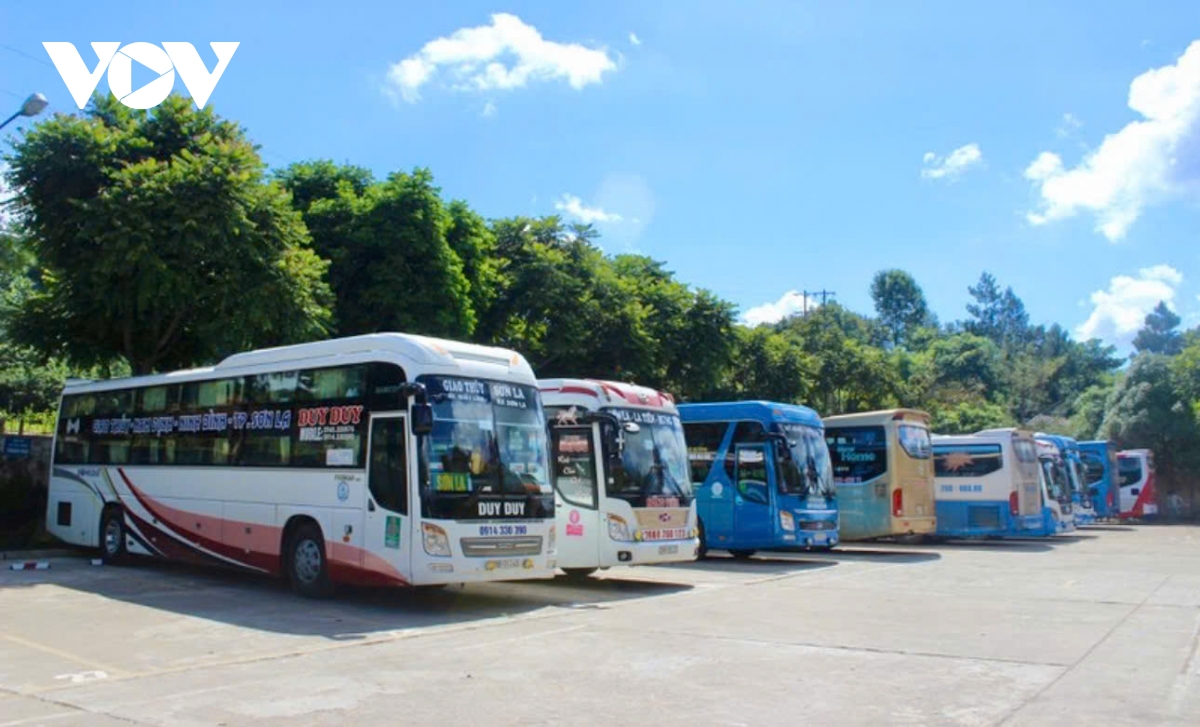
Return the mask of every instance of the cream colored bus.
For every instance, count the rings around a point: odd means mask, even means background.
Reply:
[[[892,536],[935,533],[936,529],[934,483],[928,413],[911,409],[894,409],[826,417],[824,422],[837,493],[841,540],[860,540]]]

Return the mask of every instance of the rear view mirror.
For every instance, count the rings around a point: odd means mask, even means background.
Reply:
[[[433,410],[431,405],[427,403],[413,403],[411,411],[411,429],[414,434],[418,436],[428,435],[433,429]]]

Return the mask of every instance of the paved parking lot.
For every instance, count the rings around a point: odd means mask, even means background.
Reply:
[[[280,584],[237,574],[150,563],[120,568],[91,566],[86,559],[56,558],[50,571],[0,572],[0,725],[235,724],[722,724],[966,724],[1200,724],[1200,528],[1109,526],[1046,542],[849,546],[829,554],[782,555],[742,562],[721,558],[673,567],[614,570],[582,586],[563,582],[482,585],[436,591],[353,591],[320,603],[294,597]]]

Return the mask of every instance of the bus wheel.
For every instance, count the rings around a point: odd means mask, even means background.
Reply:
[[[588,579],[588,578],[599,569],[592,567],[594,568],[563,568],[564,573],[569,580],[576,581],[580,581]]]
[[[756,550],[750,549],[733,549],[728,552],[736,559],[743,560],[748,559],[756,553]]]
[[[330,594],[332,585],[329,579],[323,537],[320,528],[312,523],[305,523],[297,528],[290,540],[287,551],[288,557],[288,578],[293,589],[301,595],[314,598],[324,597]]]
[[[703,520],[699,518],[697,522],[698,528],[698,537],[699,543],[697,555],[697,559],[706,559],[708,551],[705,538],[706,536]]]
[[[126,560],[126,538],[124,527],[123,511],[120,506],[106,508],[103,513],[101,521],[100,540],[101,557],[104,563],[108,565],[118,564]]]

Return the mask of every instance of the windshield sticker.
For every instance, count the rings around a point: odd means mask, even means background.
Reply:
[[[524,387],[501,383],[495,383],[491,385],[491,392],[493,401],[496,405],[513,408],[524,409],[528,409],[530,405]]]
[[[572,406],[568,408],[560,410],[554,414],[554,426],[579,426],[577,407]]]
[[[719,481],[717,481],[712,484],[711,490],[713,497],[718,498],[722,496],[724,488],[722,483]]]
[[[580,521],[581,517],[579,511],[572,509],[569,515],[569,521],[566,527],[566,536],[577,537],[583,536],[584,532],[584,527]]]
[[[389,515],[386,519],[385,534],[385,547],[395,549],[400,548],[401,528],[401,517]]]
[[[673,508],[680,507],[680,502],[678,497],[669,497],[651,496],[646,498],[646,506],[652,508]]]
[[[326,466],[354,466],[355,450],[348,448],[340,448],[338,449],[330,449],[326,451]]]
[[[438,472],[435,478],[435,489],[439,492],[467,492],[471,491],[471,479],[469,474],[458,472]]]

